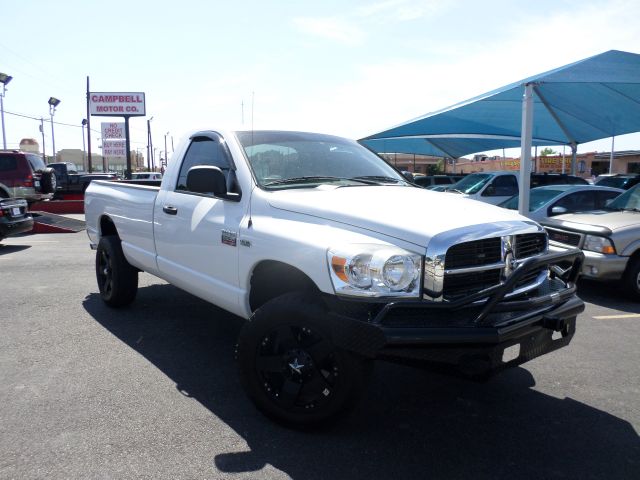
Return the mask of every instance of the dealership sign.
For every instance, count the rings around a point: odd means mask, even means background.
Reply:
[[[90,115],[97,116],[143,116],[146,114],[145,109],[145,94],[142,92],[91,92],[89,96]]]
[[[102,140],[123,140],[126,138],[125,133],[125,123],[123,122],[113,123],[115,122],[102,122],[101,124]]]
[[[122,141],[116,140],[111,140],[103,143],[102,153],[104,157],[126,157],[126,143],[123,139]]]

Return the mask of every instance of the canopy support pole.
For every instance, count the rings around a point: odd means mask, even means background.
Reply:
[[[529,210],[530,178],[532,137],[533,123],[533,83],[527,83],[524,90],[522,110],[521,145],[520,177],[519,186],[519,191],[518,210],[521,215],[525,215]]]
[[[538,87],[534,86],[534,90],[543,105],[547,110],[557,124],[560,128],[570,143],[574,143],[575,140],[568,130],[564,123],[560,119],[556,113],[551,107],[544,96],[541,93]]]
[[[575,143],[571,143],[572,154],[571,167],[571,175],[575,176],[576,174],[577,154],[577,144],[574,142]]]

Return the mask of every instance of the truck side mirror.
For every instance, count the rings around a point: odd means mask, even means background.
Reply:
[[[219,167],[211,166],[206,166],[202,165],[193,167],[188,171],[187,178],[187,189],[192,192],[204,194],[212,194],[217,197],[226,197],[227,193],[225,176]]]

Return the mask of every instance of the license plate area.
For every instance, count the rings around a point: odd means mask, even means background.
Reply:
[[[21,211],[19,207],[12,207],[11,210],[11,215],[15,217],[20,216],[21,216]]]

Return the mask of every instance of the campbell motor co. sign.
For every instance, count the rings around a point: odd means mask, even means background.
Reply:
[[[145,94],[142,92],[92,92],[89,97],[90,101],[90,115],[99,116],[143,116],[146,114],[145,109]]]

